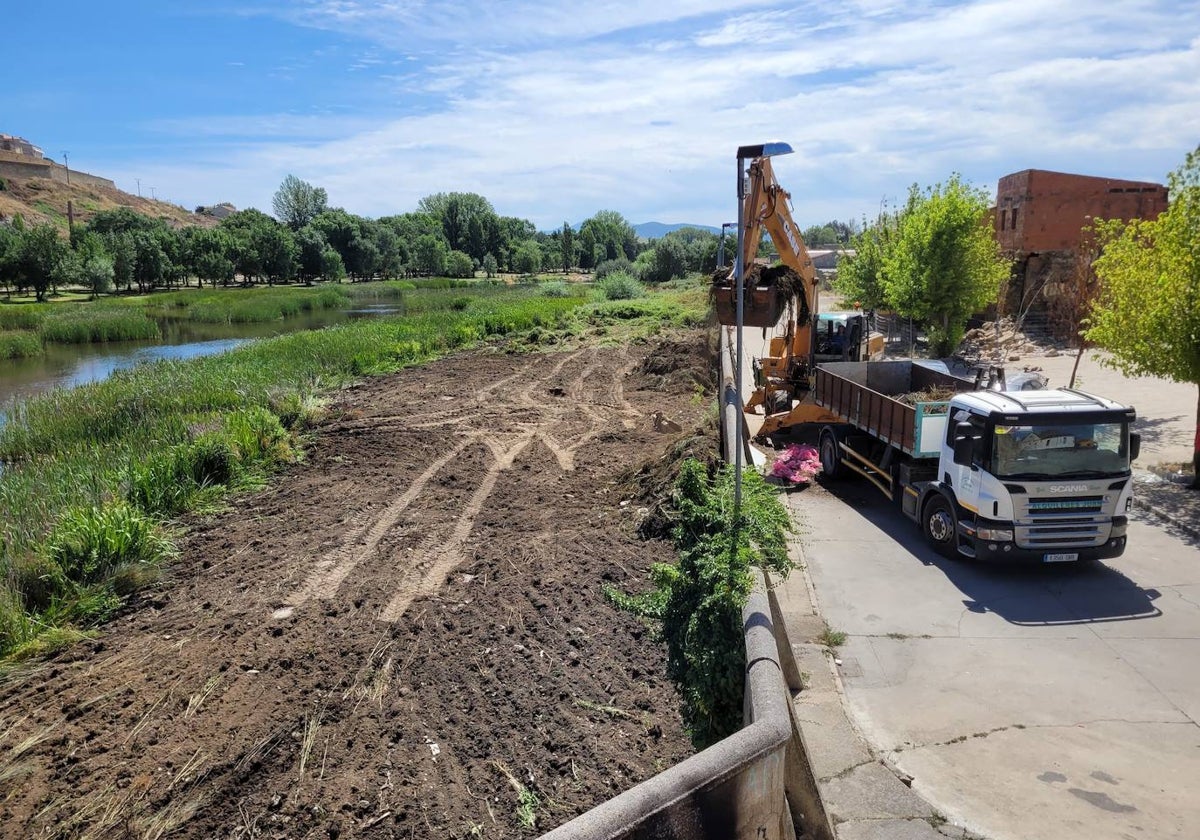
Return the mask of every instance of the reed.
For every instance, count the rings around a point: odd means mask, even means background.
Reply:
[[[309,311],[345,308],[351,301],[351,296],[342,287],[329,285],[318,287],[286,287],[214,290],[190,290],[156,296],[145,301],[147,311],[159,317],[207,323],[267,323]]]
[[[51,308],[50,304],[23,304],[19,305],[0,305],[0,330],[36,330]]]
[[[31,358],[41,355],[44,351],[43,343],[36,333],[23,330],[0,330],[0,360],[9,359]]]
[[[143,312],[125,305],[100,305],[88,303],[61,305],[45,315],[39,328],[42,341],[66,344],[77,344],[101,342],[156,339],[160,337],[159,325]]]

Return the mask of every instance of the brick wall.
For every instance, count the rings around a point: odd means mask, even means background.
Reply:
[[[999,180],[994,226],[1002,250],[1017,255],[1055,251],[1077,251],[1083,230],[1095,218],[1113,219],[1156,218],[1167,206],[1167,189],[1161,184],[1068,174],[1039,170],[1026,170],[1005,176]]]

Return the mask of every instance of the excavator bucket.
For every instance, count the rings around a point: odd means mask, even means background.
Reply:
[[[746,271],[743,304],[743,325],[751,327],[772,327],[777,324],[802,281],[796,272],[784,266],[769,268],[755,264]],[[731,276],[719,270],[713,277],[711,299],[720,324],[730,326],[736,326],[736,286]]]

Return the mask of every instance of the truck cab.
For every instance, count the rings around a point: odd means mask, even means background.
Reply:
[[[1129,429],[1135,418],[1134,409],[1073,389],[1012,392],[979,391],[955,395],[949,403],[936,476],[904,494],[905,511],[917,518],[928,542],[944,554],[991,560],[1063,562],[1117,557],[1125,551],[1127,516],[1132,500],[1131,460],[1137,457],[1140,439]]]

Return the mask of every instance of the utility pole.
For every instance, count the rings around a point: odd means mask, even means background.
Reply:
[[[155,187],[150,187],[150,188],[152,195],[152,199],[157,201],[156,196]]]
[[[64,150],[62,153],[64,158],[64,167],[66,171],[66,181],[67,185],[70,185],[70,175],[69,162],[68,151]]]
[[[140,178],[135,178],[135,180],[137,184],[137,191],[139,199],[141,197]]]

